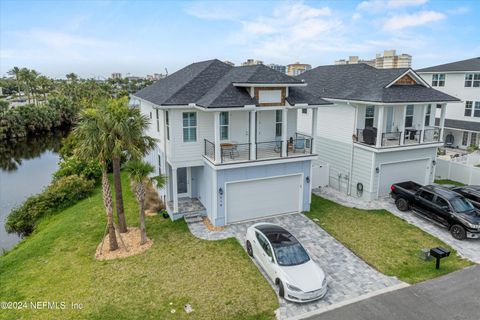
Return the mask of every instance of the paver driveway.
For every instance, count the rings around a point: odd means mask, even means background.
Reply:
[[[334,304],[339,303],[391,287],[404,284],[396,278],[386,276],[371,267],[345,247],[303,214],[290,214],[264,219],[260,219],[253,222],[240,223],[228,226],[225,231],[219,233],[206,230],[202,222],[188,223],[192,233],[198,237],[211,240],[231,236],[235,236],[241,244],[245,247],[245,234],[248,227],[256,222],[271,222],[282,226],[288,230],[301,242],[311,255],[314,260],[319,263],[327,275],[329,290],[323,299],[312,303],[300,304],[289,302],[279,298],[280,308],[277,313],[277,317],[281,319],[295,317],[318,310],[325,309]],[[267,278],[272,286],[277,290],[276,286]]]
[[[443,228],[415,214],[411,211],[402,212],[397,209],[392,198],[384,198],[379,200],[367,202],[360,199],[345,195],[338,191],[327,187],[328,188],[315,189],[313,193],[320,196],[346,206],[351,207],[355,207],[361,209],[384,209],[406,221],[418,227],[424,231],[436,237],[449,245],[457,251],[459,255],[475,263],[480,263],[480,239],[466,239],[462,241],[454,239],[446,228]]]

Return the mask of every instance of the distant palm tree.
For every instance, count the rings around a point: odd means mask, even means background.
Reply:
[[[127,98],[109,100],[106,116],[106,121],[108,121],[110,127],[110,131],[109,135],[111,140],[112,150],[111,156],[113,171],[116,206],[120,232],[127,232],[127,225],[124,212],[123,195],[120,171],[122,156],[127,156],[134,159],[140,159],[156,147],[156,139],[146,135],[145,132],[149,125],[150,121],[148,117],[140,113],[138,109],[129,108]]]
[[[125,165],[125,169],[134,185],[136,198],[139,204],[139,215],[141,236],[140,245],[146,244],[147,240],[145,218],[145,211],[144,209],[145,205],[146,185],[152,182],[156,182],[157,188],[164,188],[166,181],[166,177],[164,176],[149,177],[154,171],[154,167],[150,164],[142,161],[136,160],[131,160]]]
[[[8,70],[8,74],[14,76],[16,81],[17,87],[18,92],[17,93],[19,98],[20,98],[20,94],[21,88],[20,89],[21,74],[21,70],[19,67],[15,66],[9,72]]]
[[[107,173],[107,161],[109,161],[112,150],[111,140],[109,138],[109,129],[108,122],[105,121],[105,106],[100,106],[96,109],[86,109],[80,114],[79,121],[73,132],[77,142],[77,145],[74,153],[78,156],[85,159],[96,159],[102,164],[102,186],[103,200],[106,211],[109,236],[109,247],[110,251],[118,250],[118,245],[115,230],[113,212],[113,201],[110,184]]]

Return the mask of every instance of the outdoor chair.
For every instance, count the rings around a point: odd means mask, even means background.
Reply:
[[[294,143],[294,152],[296,152],[298,150],[303,151],[304,154],[306,150],[306,139],[304,138],[298,138],[300,139],[296,139]]]
[[[376,144],[377,128],[373,127],[366,127],[363,131],[363,142],[369,145],[374,145]]]

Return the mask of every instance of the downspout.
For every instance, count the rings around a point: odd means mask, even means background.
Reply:
[[[348,182],[347,195],[351,196],[351,187],[352,189],[351,182],[353,173],[353,169],[354,149],[354,143],[352,138],[351,150],[350,165],[350,166]],[[355,112],[353,126],[353,131],[356,135],[357,119],[358,106],[350,105],[350,103],[346,103],[354,108],[355,108]]]

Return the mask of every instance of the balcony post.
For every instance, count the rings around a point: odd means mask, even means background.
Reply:
[[[310,142],[311,144],[311,153],[315,153],[316,151],[315,144],[314,146],[313,142],[316,136],[318,123],[318,108],[313,108],[312,111],[312,126],[311,135],[312,141]]]
[[[214,112],[214,139],[215,159],[215,163],[220,163],[222,162],[221,155],[220,136],[220,112]]]
[[[250,152],[250,160],[256,160],[256,111],[255,110],[251,111],[250,110],[250,114],[249,121],[250,121],[249,126],[249,132]]]
[[[422,108],[422,113],[421,111],[422,116],[421,121],[422,121],[421,126],[420,139],[420,143],[424,143],[425,133],[425,120],[427,108],[427,105],[423,105]]]
[[[440,142],[444,141],[444,127],[445,123],[446,109],[446,104],[442,104],[441,107],[440,125]]]
[[[401,131],[400,141],[400,145],[404,145],[405,139],[405,127],[406,109],[406,105],[404,105],[401,107],[402,113],[402,119],[400,123],[401,123],[400,129]]]
[[[288,118],[287,120],[288,111],[287,109],[283,109],[282,112],[282,146],[281,155],[282,157],[286,157],[287,155],[287,150],[288,146],[287,141],[288,137],[287,136],[287,124]]]
[[[173,208],[173,212],[176,213],[178,212],[178,193],[177,174],[177,169],[176,167],[172,167],[172,186]]]
[[[382,136],[383,132],[384,116],[384,106],[378,106],[377,123],[377,132],[376,143],[376,147],[379,148],[382,146]]]

